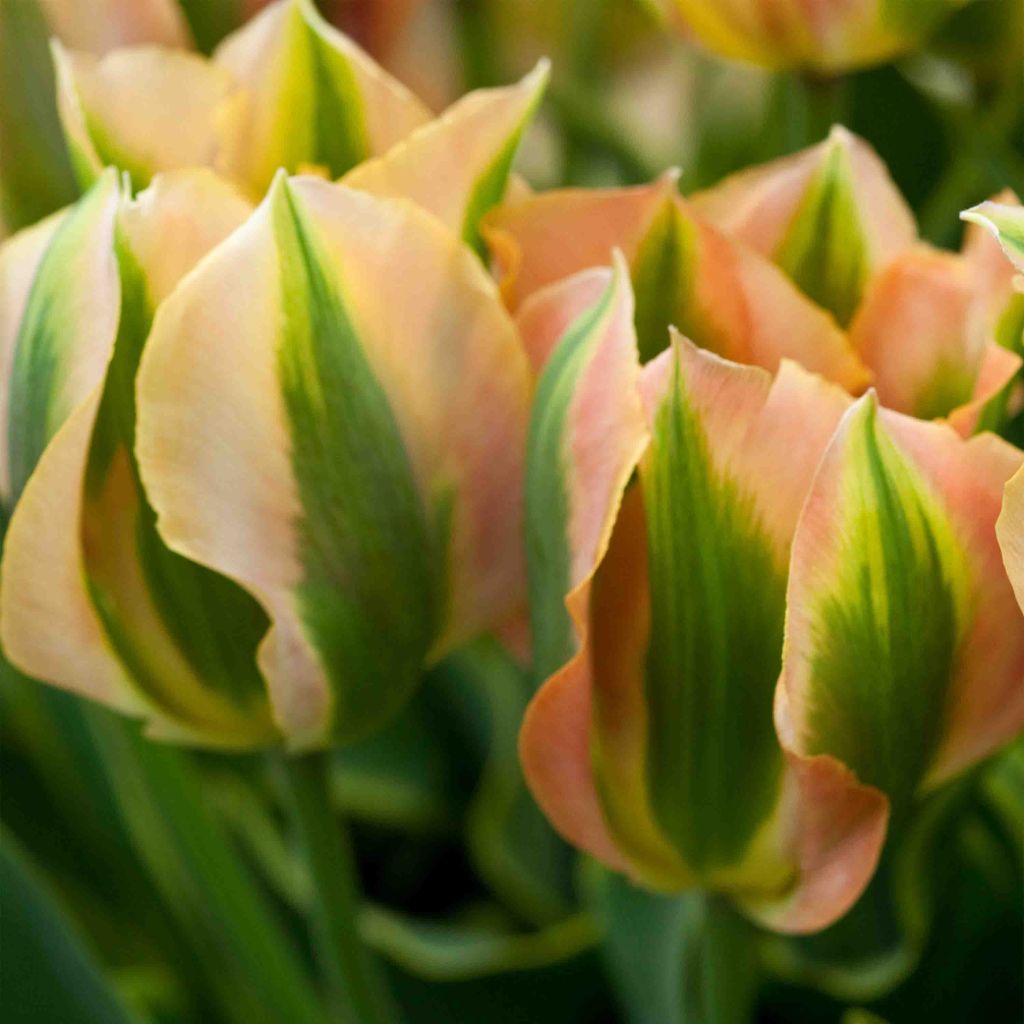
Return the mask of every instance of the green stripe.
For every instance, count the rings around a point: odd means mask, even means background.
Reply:
[[[108,579],[86,545],[86,565],[93,602],[118,655],[141,690],[173,719],[198,729],[223,730],[232,726],[270,737],[264,685],[255,663],[256,647],[269,626],[266,615],[256,601],[233,582],[169,550],[156,532],[156,518],[144,495],[134,455],[136,417],[135,382],[139,362],[152,320],[152,304],[147,295],[143,272],[121,238],[116,240],[122,297],[118,334],[95,424],[88,463],[86,515],[93,530],[103,530],[103,513],[90,513],[89,501],[97,499],[116,453],[128,457],[139,514],[134,538],[120,538],[122,544],[132,543],[159,618],[170,639],[192,669],[204,689],[224,697],[240,710],[241,719],[233,724],[220,714],[211,719],[200,703],[169,676],[157,647],[151,649],[146,637],[134,635],[126,625],[126,613],[136,598],[117,576]]]
[[[656,416],[649,453],[641,467],[650,566],[651,634],[645,673],[650,729],[648,775],[653,811],[663,830],[693,869],[701,871],[737,863],[777,797],[782,757],[772,723],[772,696],[780,669],[786,579],[750,497],[713,467],[703,426],[688,397],[677,360],[670,393]]]
[[[847,327],[858,306],[871,269],[867,243],[861,227],[851,165],[846,149],[839,141],[829,143],[827,156],[809,184],[786,233],[775,254],[775,261],[808,297],[833,313],[841,326]]]
[[[927,770],[945,726],[949,693],[956,670],[966,615],[966,569],[948,518],[919,475],[878,426],[876,404],[869,399],[853,414],[841,486],[839,547],[829,589],[815,600],[811,630],[814,648],[808,691],[807,741],[810,753],[830,753],[852,768],[860,780],[885,790],[897,809],[905,807]]]
[[[339,177],[371,155],[371,150],[360,92],[349,61],[324,39],[319,24],[319,16],[313,11],[304,19],[297,9],[295,16],[302,19],[306,40],[306,52],[312,80],[311,87],[314,107],[313,148],[309,162],[327,167],[332,178]]]
[[[426,509],[387,396],[373,372],[343,301],[343,285],[329,271],[313,227],[281,177],[269,198],[280,261],[283,313],[277,366],[292,439],[292,464],[303,508],[299,529],[304,573],[298,592],[303,622],[334,689],[336,733],[341,739],[363,734],[395,710],[412,691],[423,662],[444,623],[450,495],[434,496],[434,508]]]
[[[525,492],[525,518],[534,666],[538,683],[570,659],[574,650],[573,627],[564,601],[571,584],[571,556],[568,537],[571,509],[565,482],[569,457],[569,412],[580,378],[595,347],[614,299],[616,283],[613,279],[596,304],[584,313],[571,325],[548,360],[538,384],[528,433]]]
[[[81,280],[76,271],[87,261],[103,257],[111,241],[99,231],[118,186],[115,172],[109,172],[72,208],[56,232],[37,269],[16,340],[11,373],[7,433],[10,480],[9,504],[12,509],[49,441],[71,411],[64,390],[73,356],[68,347],[78,344],[95,345],[95,339],[79,337],[80,304],[88,297],[81,295]]]
[[[483,258],[487,257],[487,247],[480,231],[480,222],[484,215],[504,198],[513,163],[524,132],[534,115],[543,97],[545,83],[538,87],[519,124],[489,166],[480,177],[469,198],[463,219],[461,238]]]
[[[711,351],[722,352],[722,340],[697,305],[694,284],[697,275],[698,239],[694,225],[682,212],[674,199],[668,199],[655,217],[636,254],[631,270],[636,306],[635,319],[641,362],[647,362],[666,349],[669,343],[668,326],[674,326],[696,344]]]
[[[268,172],[280,165],[295,173],[302,164],[323,166],[332,177],[338,177],[371,155],[361,94],[349,60],[325,38],[322,20],[311,5],[303,0],[292,4],[284,30],[284,77],[278,97],[276,136],[279,152]]]
[[[918,391],[914,398],[913,407],[910,413],[917,418],[927,420],[945,417],[955,409],[970,400],[977,376],[977,368],[964,365],[964,360],[938,359],[931,376]]]

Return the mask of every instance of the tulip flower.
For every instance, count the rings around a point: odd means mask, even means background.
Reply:
[[[126,48],[98,58],[53,47],[58,71],[58,100],[64,130],[80,180],[87,186],[106,164],[128,171],[137,187],[162,170],[206,165],[231,179],[258,201],[278,168],[345,177],[345,184],[382,194],[410,196],[477,245],[477,221],[504,193],[517,144],[542,96],[549,72],[546,60],[515,86],[475,91],[460,100],[435,121],[421,103],[318,15],[310,0],[279,0],[222,43],[211,60],[181,50]]]
[[[775,69],[798,68],[821,74],[834,74],[888,60],[917,46],[949,13],[966,0],[902,0],[896,3],[882,3],[875,0],[825,0],[815,4],[801,3],[780,5],[763,0],[648,0],[649,4],[683,35],[693,38],[715,54]]]
[[[996,526],[1006,568],[1014,587],[1019,604],[1024,610],[1024,470],[1020,470],[1008,483],[1005,490],[1002,511]],[[963,219],[972,221],[992,234],[1016,269],[1024,274],[1024,210],[1018,205],[990,202],[985,202],[963,213]],[[1017,326],[1020,333],[1018,342],[1024,348],[1024,326]],[[1018,277],[1014,284],[1023,291],[1022,279]]]
[[[837,126],[824,142],[794,155],[741,172],[690,198],[694,208],[723,230],[774,261],[807,296],[831,312],[841,326],[848,328],[850,342],[870,371],[881,402],[888,407],[921,418],[945,418],[965,436],[986,424],[986,406],[1005,388],[1021,367],[1020,326],[1024,303],[1012,288],[1012,272],[995,244],[978,231],[969,233],[962,254],[946,253],[918,243],[913,216],[878,157],[864,141]]]
[[[833,313],[840,325],[847,327],[862,299],[866,284],[877,272],[917,241],[915,219],[884,165],[868,143],[837,125],[823,142],[795,154],[730,175],[720,183],[691,197],[694,208],[717,226],[776,262],[806,295]]]
[[[609,263],[613,248],[621,250],[629,266],[636,302],[635,316],[641,356],[646,362],[665,348],[669,325],[677,327],[696,343],[727,358],[775,370],[783,358],[792,358],[855,391],[867,386],[868,375],[845,335],[822,310],[803,297],[775,266],[747,246],[736,243],[702,217],[678,194],[673,173],[649,185],[606,190],[572,189],[551,191],[500,206],[485,217],[482,229],[503,278],[502,287],[510,307],[517,310],[532,293],[585,268]]]
[[[179,172],[160,179],[133,201],[113,171],[107,171],[75,206],[13,237],[0,251],[1,335],[4,367],[2,413],[6,428],[0,489],[7,524],[0,590],[0,633],[7,658],[24,672],[135,714],[151,715],[157,732],[198,741],[216,735],[225,746],[268,739],[274,732],[251,653],[263,624],[258,607],[228,583],[174,556],[158,539],[132,452],[135,416],[134,375],[154,309],[184,273],[247,218],[251,206],[234,189],[206,171]]]
[[[517,495],[529,392],[528,368],[514,328],[480,262],[451,231],[407,200],[386,200],[314,179],[280,180],[252,216],[248,202],[207,170],[162,175],[134,200],[108,170],[73,209],[11,239],[0,253],[5,375],[2,497],[8,524],[0,584],[0,634],[8,658],[22,671],[146,719],[154,736],[214,746],[254,747],[282,740],[294,748],[311,748],[366,732],[406,699],[427,661],[514,612],[522,595]]]
[[[136,186],[144,185],[157,171],[208,165],[243,187],[255,201],[262,197],[276,170],[312,171],[336,178],[376,156],[388,162],[364,174],[370,186],[408,196],[414,176],[422,192],[467,195],[474,220],[502,197],[518,138],[537,105],[548,77],[546,61],[517,86],[473,92],[435,122],[423,104],[317,13],[310,0],[278,0],[222,42],[211,59],[181,50],[131,46],[99,58],[53,46],[58,85],[58,108],[78,176],[87,186],[103,166],[114,165],[128,171]],[[432,211],[444,219],[454,212],[440,200]],[[413,175],[427,160],[431,173]]]
[[[536,620],[550,619],[537,644],[537,667],[546,680],[528,709],[519,743],[528,784],[554,825],[571,842],[653,890],[674,891],[696,886],[729,893],[756,919],[779,931],[804,932],[823,928],[849,908],[872,876],[891,812],[901,815],[916,796],[999,747],[1024,724],[1024,623],[999,560],[994,526],[1003,485],[1024,460],[1019,450],[988,433],[965,441],[950,428],[879,409],[873,392],[854,402],[844,391],[785,359],[776,374],[726,361],[677,336],[671,348],[639,367],[627,267],[620,258],[613,272],[590,270],[538,290],[518,314],[528,351],[541,370],[527,454],[527,530],[531,596]]]

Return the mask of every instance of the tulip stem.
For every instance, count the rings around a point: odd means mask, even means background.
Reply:
[[[346,1024],[396,1024],[399,1017],[385,984],[380,966],[362,941],[359,931],[362,900],[352,844],[343,823],[330,805],[328,785],[330,760],[324,752],[284,758],[284,772],[290,793],[291,814],[296,834],[301,843],[313,885],[308,916],[315,949],[336,1006],[338,1019]]]
[[[754,928],[731,905],[725,897],[708,892],[704,897],[704,907],[699,980],[703,1013],[701,1018],[708,1024],[746,1024],[753,1019],[753,1007],[758,985],[758,969]]]

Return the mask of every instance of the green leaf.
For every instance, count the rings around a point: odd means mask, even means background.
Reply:
[[[571,910],[571,871],[574,853],[554,832],[527,790],[517,754],[518,731],[532,691],[528,677],[494,642],[482,642],[449,659],[448,671],[463,678],[463,686],[478,686],[485,695],[489,719],[486,763],[467,815],[467,844],[475,866],[489,886],[517,913],[537,924],[550,924],[565,917]]]
[[[3,933],[3,954],[0,958],[0,981],[5,1024],[41,1024],[44,1020],[67,1024],[127,1024],[134,1019],[111,988],[75,928],[13,837],[4,830],[0,835],[0,911]]]
[[[433,920],[419,919],[371,904],[363,913],[362,930],[367,942],[396,963],[418,976],[439,981],[459,981],[545,967],[575,956],[595,945],[599,936],[597,925],[589,914],[581,913],[534,932],[515,931],[505,915],[496,908],[480,907],[456,920]]]
[[[87,718],[123,821],[138,854],[167,907],[188,935],[221,999],[227,1020],[272,1024],[285,1020],[299,1024],[321,1024],[323,1018],[308,978],[288,935],[275,918],[267,900],[228,841],[208,799],[199,776],[188,756],[174,748],[154,745],[139,737],[135,728],[93,707]]]
[[[37,0],[0,0],[0,151],[3,155],[0,171],[0,236],[32,223],[74,200],[79,194],[57,114],[52,62],[47,43],[48,30]]]

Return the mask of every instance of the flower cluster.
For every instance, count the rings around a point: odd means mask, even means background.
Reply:
[[[533,192],[511,172],[517,146],[546,88],[546,63],[515,85],[470,93],[437,118],[304,0],[277,0],[206,57],[147,45],[96,56],[54,46],[60,118],[83,197],[0,247],[0,530],[0,635],[7,658],[25,673],[145,719],[154,737],[220,748],[321,748],[370,733],[404,704],[427,666],[481,632],[514,633],[528,609],[537,692],[523,722],[520,752],[529,787],[555,827],[576,845],[657,891],[698,886],[727,893],[772,929],[799,932],[821,929],[847,910],[872,877],[887,830],[920,797],[1013,739],[1024,724],[1024,453],[996,434],[1022,407],[1024,213],[1010,192],[976,208],[961,253],[928,248],[884,166],[866,143],[838,127],[820,144],[683,199],[672,172],[642,187]],[[727,34],[736,52],[761,50],[747,5],[677,4],[696,34]],[[826,65],[892,49],[894,32],[869,41],[857,26],[824,26]],[[808,52],[803,27],[767,26],[787,40],[795,62]]]

